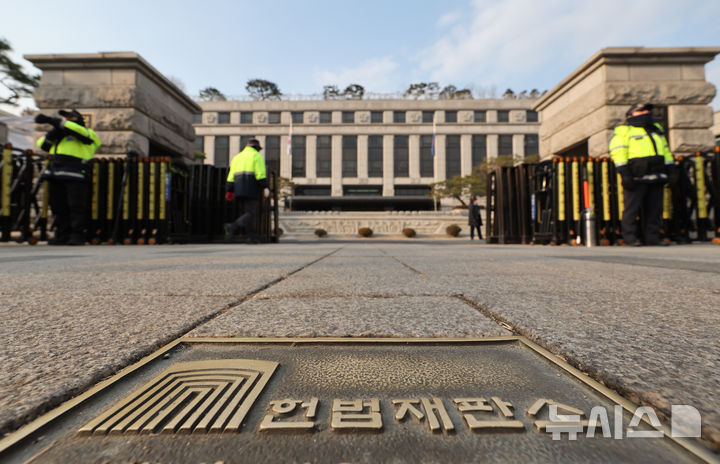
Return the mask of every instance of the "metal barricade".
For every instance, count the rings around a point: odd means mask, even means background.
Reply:
[[[91,244],[120,244],[197,243],[226,242],[224,224],[235,220],[240,213],[238,203],[225,201],[225,185],[228,169],[204,165],[185,166],[173,163],[170,158],[139,158],[131,155],[122,159],[95,159],[88,165],[86,239]],[[47,231],[51,228],[48,183],[41,175],[47,166],[48,156],[36,155],[31,150],[18,150],[7,144],[3,149],[0,161],[0,241],[36,242],[49,239]],[[258,198],[258,212],[254,226],[258,238],[263,242],[278,242],[277,181],[275,173],[269,173],[271,198]]]

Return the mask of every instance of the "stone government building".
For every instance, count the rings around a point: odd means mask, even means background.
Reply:
[[[195,151],[206,153],[205,163],[226,167],[231,158],[242,149],[251,136],[261,141],[268,168],[297,184],[292,202],[292,210],[431,210],[436,206],[428,195],[431,183],[470,173],[474,166],[499,155],[514,155],[518,158],[538,154],[538,114],[531,109],[536,99],[411,100],[407,99],[323,100],[302,101],[224,101],[198,102],[203,112],[195,116]],[[432,132],[436,132],[434,156],[432,145]]]
[[[671,151],[678,156],[712,149],[718,129],[709,104],[717,93],[714,85],[706,81],[705,67],[720,51],[720,47],[650,48],[638,47],[613,47],[600,50],[539,99],[483,99],[421,100],[399,99],[242,101],[196,102],[134,52],[125,52],[24,56],[43,72],[41,82],[34,95],[39,111],[54,112],[66,106],[79,109],[104,143],[98,156],[122,156],[129,147],[146,156],[169,156],[187,163],[199,162],[192,156],[198,151],[207,154],[204,162],[224,167],[252,135],[260,139],[269,169],[297,184],[291,207],[297,211],[422,211],[436,208],[427,194],[431,183],[468,173],[485,159],[512,154],[518,159],[538,153],[543,160],[554,156],[606,156],[613,127],[623,121],[625,109],[641,100],[657,105],[656,117],[667,129]],[[433,132],[436,136],[434,155],[432,148]]]

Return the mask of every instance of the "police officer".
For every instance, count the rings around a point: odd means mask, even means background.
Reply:
[[[37,141],[38,146],[51,155],[49,168],[45,175],[49,182],[50,205],[54,214],[55,236],[48,243],[52,245],[85,245],[85,221],[87,209],[86,199],[89,175],[92,169],[90,162],[101,143],[97,135],[92,129],[86,128],[82,115],[76,109],[59,111],[62,119],[39,114],[35,119],[36,123],[52,125],[52,129]]]
[[[258,243],[254,228],[254,219],[257,212],[258,203],[257,198],[261,190],[265,199],[269,196],[269,192],[265,162],[259,152],[262,148],[257,139],[251,138],[248,142],[246,147],[232,159],[226,185],[226,200],[230,202],[236,199],[240,202],[240,208],[243,213],[235,222],[225,224],[226,237],[230,238],[240,232],[244,232],[247,243]]]
[[[642,209],[645,218],[644,241],[646,245],[668,245],[660,240],[660,229],[662,220],[663,198],[663,186],[668,178],[668,174],[674,167],[674,159],[669,149],[666,137],[661,126],[653,122],[651,113],[653,104],[639,103],[631,106],[626,113],[626,123],[616,127],[609,146],[611,157],[621,177],[624,196],[624,209],[622,219],[622,237],[625,245],[639,246],[637,217]]]

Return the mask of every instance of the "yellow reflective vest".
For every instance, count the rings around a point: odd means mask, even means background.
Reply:
[[[229,172],[227,177],[226,192],[232,192],[239,197],[256,197],[260,191],[268,186],[266,175],[266,171],[265,162],[261,154],[254,148],[250,146],[247,146],[232,159]]]
[[[625,125],[617,126],[614,131],[614,135],[609,144],[610,155],[615,165],[621,173],[626,173],[637,179],[654,180],[665,180],[664,166],[674,165],[674,158],[669,149],[668,143],[660,125],[656,123],[657,131],[648,132],[644,127]]]
[[[51,141],[51,145],[46,151],[52,155],[64,155],[74,157],[86,161],[92,159],[96,150],[101,144],[100,139],[94,131],[72,121],[64,120],[61,125],[61,129],[64,129],[64,135],[62,139],[58,141]],[[37,141],[37,147],[42,147],[45,142],[45,135]]]

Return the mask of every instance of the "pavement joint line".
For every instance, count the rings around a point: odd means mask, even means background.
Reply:
[[[241,297],[243,295],[235,294],[206,294],[184,293],[177,294],[169,293],[100,293],[84,292],[70,291],[44,292],[32,291],[30,292],[0,292],[0,296],[11,296],[34,295],[67,295],[65,294],[92,296],[105,297],[109,297],[118,296],[122,297],[126,296],[135,297],[196,297],[221,298]]]
[[[329,294],[326,293],[322,294],[311,294],[313,295],[304,294],[292,295],[294,294],[278,295],[256,295],[253,299],[260,300],[287,299],[320,299],[343,298],[357,298],[380,299],[407,298],[414,297],[427,297],[450,298],[458,297],[456,294],[428,293],[420,294],[409,294],[403,293],[382,295],[384,294],[353,294],[345,293]]]
[[[559,365],[577,377],[574,372],[586,377],[613,395],[610,399],[617,398],[617,402],[630,412],[634,412],[634,409],[630,410],[627,405],[635,407],[635,403],[642,404],[642,398],[629,389],[615,382],[607,381],[599,370],[588,371],[583,368],[583,363],[572,357],[562,354],[558,349],[542,340],[539,336],[533,334],[528,330],[512,323],[509,319],[505,318],[495,311],[462,294],[456,296],[463,301],[500,325],[511,331],[513,335],[519,336],[522,342],[536,350],[549,360]],[[714,454],[709,448],[712,444],[704,439],[699,439],[707,446],[697,445],[687,440],[673,439],[677,442],[681,442],[682,447],[689,450],[694,454],[699,456],[707,462],[719,462]],[[644,401],[651,406],[667,421],[668,416],[663,409],[662,405],[654,401]],[[636,397],[638,401],[630,401],[626,396]],[[570,367],[572,371],[566,369],[564,365]],[[712,460],[708,456],[715,456]],[[669,436],[669,431],[665,434]]]
[[[72,403],[77,398],[83,397],[85,392],[95,391],[97,386],[102,385],[139,363],[144,363],[147,358],[154,358],[156,354],[176,345],[183,337],[196,328],[225,313],[235,307],[240,305],[262,291],[330,256],[345,247],[340,247],[280,277],[275,279],[264,285],[251,291],[238,300],[228,304],[216,312],[192,322],[177,331],[159,339],[149,350],[140,353],[128,360],[126,366],[119,369],[110,374],[91,381],[86,385],[76,388],[38,406],[35,411],[48,411],[53,412],[66,403]],[[46,417],[49,413],[36,412],[25,417],[30,423],[14,431],[10,431],[6,437],[0,436],[0,452],[4,450],[3,445],[7,439],[26,427]],[[47,423],[55,418],[48,419]]]
[[[217,312],[207,316],[175,338],[181,338],[194,329],[224,314],[234,308],[241,305],[247,301],[253,298],[261,292],[285,280],[291,276],[331,256],[345,247],[340,247],[321,257],[310,262],[259,287],[249,292],[238,300],[230,303]]]
[[[394,259],[396,261],[423,278],[427,277],[425,274],[402,261],[398,258],[394,256],[389,256]]]

